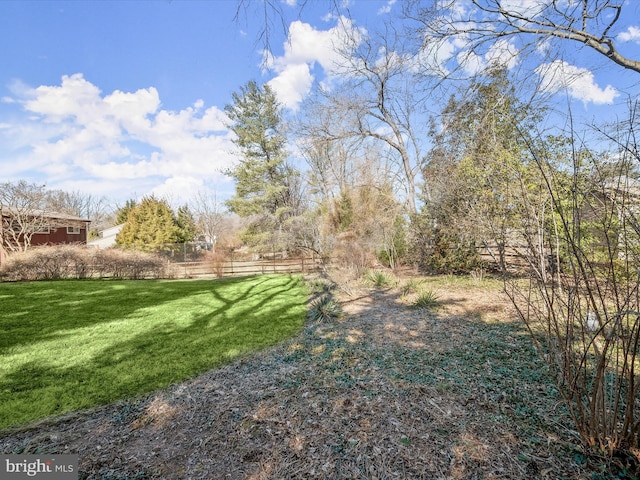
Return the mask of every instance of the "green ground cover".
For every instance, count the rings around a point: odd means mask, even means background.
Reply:
[[[238,279],[161,281],[64,281],[21,283],[0,283],[0,429],[10,426],[142,394],[188,378],[275,343],[298,332],[304,324],[307,294],[303,280],[290,276],[262,276]]]

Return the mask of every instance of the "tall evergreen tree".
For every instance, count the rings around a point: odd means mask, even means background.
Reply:
[[[130,199],[126,201],[125,205],[117,210],[116,217],[116,224],[122,224],[126,222],[129,214],[132,209],[136,207],[137,203],[135,199]]]
[[[260,87],[255,81],[251,81],[245,86],[241,87],[240,91],[233,94],[233,103],[225,107],[225,111],[232,122],[229,126],[236,136],[234,142],[239,149],[240,162],[226,173],[236,180],[236,193],[227,203],[229,210],[241,217],[250,217],[251,221],[243,236],[243,240],[254,247],[284,249],[283,238],[287,220],[298,213],[298,201],[296,190],[298,173],[286,163],[286,141],[282,116],[282,109],[272,89],[266,84]]]
[[[198,228],[193,214],[187,205],[184,205],[179,207],[177,212],[176,223],[180,230],[180,242],[192,242],[198,233]]]

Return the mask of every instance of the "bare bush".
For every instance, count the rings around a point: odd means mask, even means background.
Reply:
[[[207,254],[207,260],[213,267],[215,273],[218,278],[223,277],[224,271],[225,262],[228,261],[227,256],[223,252],[219,251],[214,251]]]
[[[3,279],[16,281],[27,280],[52,280],[66,278],[85,278],[89,275],[91,262],[90,255],[86,248],[72,245],[57,245],[53,246],[32,248],[24,252],[16,253],[10,256],[2,269]]]
[[[523,195],[526,227],[522,233],[529,247],[522,254],[529,264],[529,280],[509,279],[506,289],[554,377],[584,444],[591,449],[613,456],[622,450],[640,460],[640,384],[638,374],[640,370],[640,284],[640,182],[631,178],[640,160],[631,122],[626,131],[626,139],[615,138],[618,148],[611,157],[616,161],[603,162],[604,156],[585,149],[572,148],[572,166],[564,170],[552,169],[553,157],[548,150],[530,148],[542,177],[545,193],[528,199]]]
[[[335,247],[333,260],[336,267],[348,270],[354,278],[360,278],[370,268],[377,266],[377,262],[374,249],[369,248],[360,241],[353,235],[347,233],[339,237]]]
[[[91,260],[85,248],[69,245],[59,245],[50,247],[34,249],[35,265],[39,265],[40,278],[47,279],[78,278],[85,278],[89,270]]]
[[[96,277],[101,278],[105,277],[121,279],[164,278],[171,276],[166,260],[157,256],[140,252],[124,251],[115,249],[99,250],[90,250],[83,246],[73,245],[57,245],[34,248],[11,255],[0,271],[0,279],[7,281],[51,280],[62,279],[79,279]]]
[[[143,252],[130,250],[108,249],[95,251],[94,259],[96,272],[102,277],[109,277],[121,279],[162,278],[169,276],[167,261],[160,256]]]

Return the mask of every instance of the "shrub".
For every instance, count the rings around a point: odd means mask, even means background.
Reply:
[[[5,281],[18,281],[72,279],[80,279],[94,277],[106,277],[123,279],[162,278],[170,276],[166,261],[157,256],[140,252],[124,251],[115,249],[93,250],[77,245],[57,245],[53,246],[38,247],[10,255],[0,272],[0,278]]]
[[[219,278],[223,277],[224,271],[224,267],[226,260],[227,262],[227,257],[223,253],[219,251],[213,251],[208,254],[207,257],[208,260],[212,265],[216,275]]]
[[[86,249],[78,246],[68,245],[57,245],[46,248],[38,248],[33,252],[36,267],[39,265],[40,278],[45,279],[80,278],[84,278],[87,276],[90,260],[90,255]]]
[[[3,280],[52,280],[66,278],[85,278],[89,273],[90,255],[86,248],[75,245],[58,245],[54,246],[32,248],[25,252],[16,253],[8,257],[7,262],[2,266]]]
[[[467,273],[482,266],[483,264],[476,249],[474,241],[462,238],[454,231],[444,231],[434,227],[433,219],[426,210],[412,219],[407,251],[408,259],[423,271],[431,273],[452,274],[458,274]]]
[[[440,302],[438,295],[434,291],[429,289],[430,290],[420,290],[412,301],[411,305],[416,308],[430,309],[439,306]]]
[[[312,321],[321,321],[326,322],[335,319],[341,318],[343,314],[341,306],[331,295],[327,294],[322,296],[312,303],[307,317]]]
[[[161,278],[169,276],[167,270],[167,262],[161,257],[156,255],[138,251],[114,249],[97,250],[94,256],[96,273],[101,277],[108,277],[122,279]]]
[[[374,252],[365,245],[358,241],[353,234],[347,233],[342,233],[338,239],[333,254],[332,263],[339,268],[345,269],[351,272],[355,278],[361,277],[366,270],[377,263]]]
[[[311,294],[324,294],[329,293],[338,286],[331,280],[315,279],[307,279],[307,286]]]
[[[385,271],[379,270],[366,270],[364,277],[364,284],[377,288],[384,288],[389,287],[397,283],[397,281],[394,275]]]
[[[613,143],[591,150],[584,148],[567,150],[566,164],[558,163],[558,153],[545,149],[531,148],[542,187],[535,197],[524,197],[527,217],[522,219],[521,234],[526,246],[520,254],[531,268],[524,271],[529,278],[506,277],[505,288],[556,384],[585,447],[597,455],[633,459],[636,467],[640,458],[640,383],[637,378],[640,365],[640,296],[638,292],[640,266],[638,200],[635,186],[630,181],[638,163],[640,148],[633,126],[638,120],[634,109],[628,119],[615,125],[609,132],[600,132]],[[621,156],[612,163],[601,156],[600,151],[611,151]]]

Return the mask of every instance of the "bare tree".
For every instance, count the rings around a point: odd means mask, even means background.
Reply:
[[[191,208],[195,215],[197,224],[200,231],[204,236],[206,241],[212,243],[214,250],[216,242],[222,236],[224,229],[224,211],[223,204],[217,200],[216,191],[198,191],[191,203]]]
[[[282,2],[281,0],[262,0],[258,1],[250,0],[237,0],[237,6],[233,21],[239,24],[242,20],[247,21],[249,16],[254,16],[259,19],[260,26],[256,36],[256,45],[261,44],[265,52],[271,53],[271,42],[275,33],[279,32],[286,36],[288,28],[287,10],[283,8],[283,4],[286,3],[290,6],[295,6],[293,17],[299,18],[303,12],[309,0],[299,0],[292,5],[291,2]],[[349,17],[348,3],[341,0],[325,0],[322,2],[337,17],[344,16]],[[312,0],[317,4],[319,0]]]
[[[372,161],[372,157],[367,154],[368,142],[357,133],[350,107],[352,100],[334,93],[326,93],[320,97],[305,102],[304,116],[299,117],[295,128],[296,142],[308,166],[307,181],[310,187],[310,193],[321,203],[325,201],[334,201],[342,197],[348,189],[362,182],[362,175],[371,165],[363,165]]]
[[[621,53],[617,38],[620,18],[634,18],[633,9],[638,7],[637,2],[627,2],[620,0],[580,0],[574,1],[540,0],[536,2],[517,2],[501,0],[476,0],[468,1],[454,0],[428,1],[414,0],[404,5],[407,17],[418,22],[418,32],[424,49],[431,52],[433,58],[439,57],[437,51],[447,42],[458,42],[464,45],[464,49],[475,54],[485,53],[500,39],[519,41],[518,48],[539,47],[542,41],[572,42],[578,48],[583,46],[603,56],[626,69],[640,72],[640,61]]]
[[[303,136],[298,137],[302,152],[309,166],[309,181],[317,206],[301,232],[306,234],[307,244],[313,245],[313,251],[323,256],[333,255],[335,262],[351,268],[365,259],[367,264],[378,255],[392,266],[396,266],[400,252],[397,247],[402,241],[404,224],[402,218],[406,210],[398,200],[394,170],[385,157],[384,147],[380,143],[369,138],[354,136],[351,128],[342,131],[338,127],[341,109],[332,115],[334,105],[322,104],[317,106],[308,117]]]
[[[99,197],[77,191],[68,192],[61,190],[51,190],[46,192],[45,206],[47,210],[74,215],[91,220],[92,224],[92,230],[96,231],[109,226],[110,222],[109,218],[111,211],[107,198],[103,196]]]
[[[416,213],[417,183],[425,159],[423,143],[426,139],[427,124],[421,116],[422,99],[415,96],[420,90],[415,82],[420,78],[415,76],[413,60],[403,53],[402,36],[390,27],[382,34],[365,38],[353,39],[349,48],[342,52],[343,63],[340,67],[342,83],[336,93],[328,92],[327,97],[333,111],[339,111],[347,120],[339,124],[340,132],[332,132],[335,139],[348,137],[381,141],[398,166],[398,171],[401,176],[407,210],[411,213]],[[359,44],[358,48],[353,49],[354,44]]]
[[[45,185],[31,184],[23,180],[16,183],[7,182],[0,185],[0,214],[2,221],[0,232],[0,246],[9,251],[26,251],[30,246],[33,235],[48,227],[47,220],[44,210],[46,195]]]

